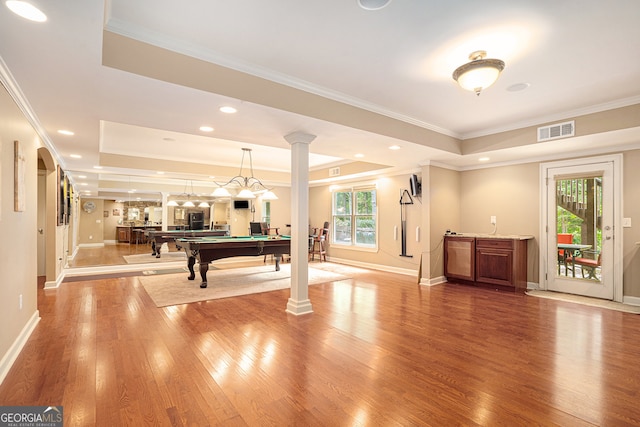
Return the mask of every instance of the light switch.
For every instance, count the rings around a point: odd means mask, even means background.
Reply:
[[[631,218],[629,217],[625,218],[623,218],[623,227],[626,228],[630,228],[631,226]]]

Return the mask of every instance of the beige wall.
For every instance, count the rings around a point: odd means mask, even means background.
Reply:
[[[443,265],[443,237],[446,230],[461,231],[461,202],[460,198],[461,186],[461,174],[455,171],[438,167],[426,167],[423,173],[423,192],[429,199],[428,205],[426,206],[430,223],[430,245],[428,249],[431,272],[428,278],[438,278],[444,276]]]
[[[0,381],[12,361],[13,352],[19,350],[15,345],[23,330],[34,317],[38,318],[37,305],[37,262],[34,258],[37,252],[38,166],[38,157],[37,150],[41,145],[36,133],[32,128],[3,86],[0,87],[0,233],[4,242],[1,246],[0,267],[0,361]],[[14,212],[14,140],[20,141],[25,159],[25,210],[21,212]],[[19,307],[20,297],[22,295],[22,308]]]
[[[528,242],[528,251],[527,280],[538,284],[538,275],[540,211],[539,164],[534,162],[529,164],[482,169],[461,173],[460,212],[460,231],[474,233],[493,233],[493,227],[490,223],[490,216],[496,216],[497,222],[496,234],[509,235],[532,235],[535,239]]]
[[[85,245],[104,244],[104,219],[103,215],[104,205],[104,199],[99,199],[83,198],[80,203],[79,236],[79,245]],[[95,202],[96,208],[93,212],[89,213],[82,209],[83,204],[89,201]]]
[[[341,247],[337,245],[328,244],[328,256],[334,258],[351,260],[366,264],[378,264],[404,270],[415,271],[417,276],[424,240],[428,234],[422,228],[420,234],[420,240],[416,242],[416,228],[422,225],[423,197],[414,197],[414,204],[406,206],[407,236],[406,254],[414,257],[399,257],[401,250],[401,219],[400,202],[401,190],[409,188],[409,173],[396,176],[376,179],[378,214],[378,251],[372,252]],[[310,189],[310,197],[309,214],[311,227],[321,227],[325,221],[332,221],[331,213],[332,199],[330,185],[317,186]],[[347,184],[340,185],[346,187],[374,183],[371,180]],[[397,236],[393,233],[397,226]]]
[[[103,210],[108,212],[108,216],[103,218],[103,239],[105,243],[117,242],[117,226],[122,223],[123,217],[123,203],[112,200],[104,200]],[[117,209],[118,215],[114,215],[114,209]],[[100,214],[104,216],[104,212],[102,210]]]
[[[623,188],[623,217],[631,218],[632,222],[632,227],[623,229],[623,259],[624,295],[629,296],[640,297],[640,245],[635,244],[640,242],[640,150],[634,150],[623,153]]]

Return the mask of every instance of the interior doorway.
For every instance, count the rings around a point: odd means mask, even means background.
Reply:
[[[621,234],[615,226],[620,223],[621,192],[621,156],[604,156],[543,164],[541,172],[543,193],[543,231],[541,235],[541,269],[541,289],[618,301],[622,301],[622,285],[621,268],[618,261],[621,253]]]

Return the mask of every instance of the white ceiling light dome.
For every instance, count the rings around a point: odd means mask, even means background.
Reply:
[[[359,6],[364,9],[367,10],[379,10],[387,6],[391,1],[392,0],[357,0]]]

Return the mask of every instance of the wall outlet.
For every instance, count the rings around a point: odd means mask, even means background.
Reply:
[[[491,216],[490,218],[490,222],[492,225],[496,225],[496,216]]]

